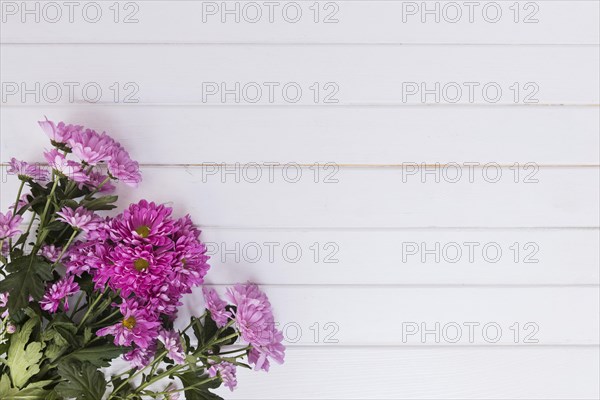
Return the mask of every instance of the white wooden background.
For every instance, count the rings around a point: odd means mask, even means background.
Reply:
[[[16,157],[40,162],[45,139],[35,124],[43,115],[108,131],[126,145],[143,165],[145,181],[139,190],[122,189],[122,205],[143,197],[173,203],[177,213],[191,212],[213,254],[210,282],[218,287],[249,279],[264,285],[288,338],[287,362],[268,374],[240,373],[238,391],[219,393],[230,399],[399,399],[403,398],[588,399],[599,398],[599,145],[599,1],[478,1],[470,23],[466,2],[420,2],[354,0],[277,2],[271,23],[264,2],[140,1],[77,1],[70,21],[65,2],[1,1],[1,162]],[[407,321],[434,328],[436,324],[495,323],[503,329],[497,343],[489,343],[478,329],[473,340],[412,336],[402,340]],[[254,103],[250,91],[236,103],[233,97],[207,96],[201,83],[279,83],[272,100],[265,95]],[[460,99],[402,96],[404,82],[426,82],[429,88],[454,82],[465,89]],[[456,244],[464,251],[461,258],[407,255],[404,242],[428,247]],[[283,97],[280,88],[291,81],[302,87],[303,96],[294,104]],[[1,196],[3,210],[13,199],[15,183],[2,175]],[[500,167],[503,177],[495,184],[482,179],[486,162]],[[495,103],[482,96],[481,87],[491,82],[503,90]],[[497,263],[485,258],[480,249],[491,242],[503,251]],[[238,22],[210,12],[237,5],[242,13]],[[458,163],[464,175],[456,184],[442,178]],[[525,340],[527,322],[537,325],[536,344]],[[303,12],[298,23],[287,22],[281,14],[284,7],[292,18],[297,7]],[[438,6],[441,20],[417,11]],[[480,243],[470,261],[464,243]],[[478,163],[470,183],[464,163]],[[479,84],[470,100],[463,82]],[[85,86],[102,89],[101,97],[81,90]],[[317,103],[310,88],[316,81],[321,91]],[[335,104],[322,100],[336,86]],[[421,179],[424,169],[442,174],[439,183],[431,173]],[[251,24],[257,6],[263,12],[262,19]],[[517,323],[521,332],[516,344],[511,326]],[[262,178],[255,182],[255,162],[261,165]],[[302,176],[296,183],[288,182],[299,170]],[[457,6],[463,18],[452,23]],[[514,242],[521,250],[515,259]],[[533,86],[538,91],[526,100]]]

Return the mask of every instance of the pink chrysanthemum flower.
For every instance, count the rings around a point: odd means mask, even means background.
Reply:
[[[273,328],[271,341],[264,345],[256,345],[249,351],[248,358],[249,363],[255,365],[255,370],[263,370],[268,372],[270,367],[269,357],[281,365],[284,361],[285,355],[285,346],[282,344],[283,340],[283,333],[274,329]]]
[[[127,346],[134,344],[143,349],[148,349],[153,343],[158,334],[158,330],[161,324],[154,315],[140,305],[136,300],[127,299],[119,307],[124,319],[116,324],[96,331],[97,336],[103,336],[110,335],[114,336],[114,344],[121,346]]]
[[[87,174],[82,170],[82,165],[76,162],[69,160],[67,160],[65,156],[57,150],[53,149],[44,153],[44,156],[48,162],[51,167],[60,174],[69,178],[78,183],[85,183],[88,179]]]
[[[121,181],[127,185],[133,187],[137,187],[142,180],[142,177],[139,168],[139,164],[131,159],[128,152],[117,143],[112,149],[111,158],[108,162],[108,169],[111,176]]]
[[[177,230],[174,235],[176,258],[174,284],[181,288],[182,293],[191,293],[193,287],[198,286],[204,283],[204,278],[210,268],[207,262],[210,257],[205,254],[207,250],[205,246],[199,239],[200,231],[194,227],[189,215],[178,220],[176,224]]]
[[[101,220],[93,211],[89,210],[82,206],[81,206],[74,210],[68,207],[64,207],[61,211],[56,213],[59,217],[56,220],[66,223],[74,228],[85,232],[89,232],[97,228]]]
[[[228,361],[223,361],[217,364],[213,364],[208,370],[208,374],[210,377],[214,377],[218,375],[222,380],[225,386],[229,388],[232,392],[236,388],[237,384],[236,371],[236,366]]]
[[[49,261],[53,263],[57,262],[60,255],[62,251],[62,249],[53,245],[43,245],[40,250],[41,255],[47,259]]]
[[[211,317],[218,327],[222,327],[226,325],[232,316],[231,312],[226,310],[227,302],[221,299],[218,294],[214,289],[203,287],[202,289],[204,297],[206,303],[206,307],[210,313]]]
[[[110,224],[110,230],[111,239],[117,242],[123,242],[133,245],[150,244],[161,247],[168,246],[172,246],[172,240],[169,236],[176,230],[175,222],[171,217],[172,209],[163,205],[157,205],[153,202],[148,202],[142,199],[139,203],[133,204],[120,215],[114,218]]]
[[[0,213],[0,240],[10,238],[22,233],[22,231],[18,227],[22,220],[22,217],[19,215],[14,215],[12,211],[8,211],[6,214]]]
[[[63,122],[61,122],[57,125],[53,122],[46,119],[46,121],[38,121],[39,124],[42,129],[51,140],[53,142],[57,144],[63,144],[67,142],[71,137],[75,133],[80,132],[83,126],[67,125]]]
[[[152,345],[145,349],[137,347],[127,353],[123,354],[123,359],[131,364],[131,366],[135,368],[142,369],[148,366],[152,360],[155,354],[155,346]]]
[[[116,142],[112,138],[105,133],[99,134],[93,130],[87,129],[83,131],[74,132],[68,140],[67,142],[71,149],[74,155],[84,162],[90,165],[95,165],[101,162],[105,162],[111,159],[111,155]]]
[[[279,363],[283,363],[285,348],[281,343],[283,340],[283,335],[275,327],[274,319],[270,303],[266,295],[254,284],[238,284],[228,290],[227,296],[230,300],[237,308],[235,314],[235,323],[240,333],[243,340],[250,344],[253,348],[249,357],[249,361],[255,365],[255,369],[263,369],[268,371],[269,365],[267,356]]]
[[[13,157],[9,163],[9,167],[6,172],[10,175],[18,175],[19,179],[26,181],[30,179],[40,182],[48,182],[50,174],[48,170],[41,166],[28,164],[27,162],[17,160]]]
[[[185,364],[185,354],[182,347],[181,343],[181,339],[179,333],[172,331],[168,331],[163,329],[159,334],[158,339],[164,346],[167,351],[167,356],[177,364],[181,365]]]
[[[68,312],[69,306],[68,301],[65,299],[69,296],[77,293],[79,289],[79,285],[74,282],[74,276],[68,276],[51,285],[51,286],[46,293],[40,302],[41,309],[54,313],[58,310],[61,303],[64,303],[63,309]]]

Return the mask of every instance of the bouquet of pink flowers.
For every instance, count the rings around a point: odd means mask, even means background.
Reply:
[[[49,137],[53,148],[43,153],[49,166],[29,164],[12,158],[7,172],[18,177],[20,184],[16,200],[8,212],[0,215],[0,399],[130,399],[153,398],[178,399],[183,393],[188,400],[221,398],[209,391],[223,384],[232,390],[236,387],[236,367],[269,371],[270,360],[280,363],[284,360],[283,335],[276,329],[270,303],[265,294],[254,284],[240,284],[228,289],[223,300],[213,288],[202,287],[206,309],[191,318],[184,329],[173,328],[182,297],[203,284],[209,268],[205,245],[199,239],[200,233],[189,216],[174,218],[171,208],[143,200],[114,217],[100,216],[106,211],[116,208],[113,181],[136,187],[141,181],[139,166],[119,143],[106,134],[77,126],[45,120],[39,124]],[[123,358],[131,365],[119,375],[103,372],[115,358]]]

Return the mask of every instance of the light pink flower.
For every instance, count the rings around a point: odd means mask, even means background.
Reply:
[[[69,306],[68,301],[65,301],[67,297],[76,293],[79,291],[79,285],[74,282],[74,276],[68,276],[51,285],[51,286],[46,293],[40,302],[40,307],[44,310],[54,313],[57,311],[61,303],[64,299],[64,310],[68,312]]]
[[[208,374],[210,377],[214,377],[218,375],[222,380],[225,386],[229,388],[232,392],[236,388],[237,384],[236,371],[236,366],[233,364],[226,361],[223,361],[217,364],[213,364],[208,370]]]
[[[65,156],[57,150],[53,149],[44,153],[44,156],[48,162],[51,167],[56,171],[62,175],[78,183],[85,183],[88,179],[87,174],[82,170],[82,165],[76,162],[69,160],[67,160]]]
[[[142,177],[139,168],[139,164],[131,159],[128,152],[117,144],[113,148],[111,155],[111,158],[108,162],[108,169],[111,176],[121,181],[127,185],[133,187],[137,187],[142,180]]]
[[[19,215],[13,215],[13,211],[9,211],[5,214],[0,212],[0,240],[10,238],[22,233],[22,231],[18,227],[22,220],[22,217]]]
[[[31,165],[26,162],[17,160],[13,157],[9,163],[9,167],[6,172],[10,175],[18,175],[19,178],[23,180],[27,180],[31,179],[35,181],[42,182],[48,182],[50,174],[48,170],[41,166],[37,165]]]
[[[206,303],[206,307],[209,311],[211,317],[218,327],[222,327],[226,325],[232,316],[231,312],[226,310],[227,302],[221,299],[215,289],[203,287],[202,289],[204,297]]]
[[[172,331],[162,330],[159,334],[158,339],[164,346],[168,353],[168,357],[176,363],[181,365],[185,364],[185,354],[182,347],[181,343],[181,339],[179,333]]]
[[[269,366],[268,356],[280,364],[284,362],[285,348],[282,344],[283,338],[282,333],[275,328],[275,324],[270,302],[265,294],[254,284],[238,284],[228,290],[228,297],[236,307],[235,316],[235,323],[240,333],[243,340],[250,344],[254,348],[250,351],[249,358],[249,362],[255,364],[255,369],[262,369],[268,372]]]
[[[105,133],[99,134],[93,130],[87,129],[83,131],[74,132],[68,140],[67,142],[71,149],[74,155],[84,162],[90,165],[95,165],[101,162],[105,162],[110,160],[115,142],[112,138]]]
[[[54,263],[58,261],[58,258],[62,250],[61,248],[57,247],[54,245],[43,245],[40,250],[41,255],[51,262]]]
[[[85,207],[81,206],[74,210],[68,207],[64,207],[61,211],[56,213],[59,217],[56,220],[66,223],[74,228],[85,232],[89,232],[97,228],[101,220],[93,211],[87,210]]]
[[[82,126],[69,125],[65,125],[65,122],[60,122],[57,126],[54,122],[50,121],[46,117],[46,120],[38,122],[41,128],[52,141],[58,144],[62,144],[66,143],[73,134],[80,131],[82,128]]]

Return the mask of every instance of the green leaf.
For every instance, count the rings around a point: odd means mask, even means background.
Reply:
[[[67,398],[75,398],[79,400],[101,400],[106,390],[106,382],[103,374],[91,364],[87,362],[82,363],[73,361],[65,361],[58,364],[58,372],[63,381],[58,384],[55,389],[58,395]]]
[[[75,360],[89,363],[98,368],[103,367],[108,367],[111,361],[130,349],[127,347],[119,347],[109,343],[94,347],[84,348],[77,350],[65,357],[65,360]]]
[[[3,375],[0,381],[0,398],[8,400],[45,400],[50,392],[42,387],[52,384],[51,380],[35,382],[22,389],[12,388],[10,384],[10,380],[7,375]]]
[[[9,368],[13,384],[18,388],[23,388],[29,379],[40,371],[39,365],[42,358],[42,351],[43,345],[39,342],[28,343],[33,330],[39,323],[38,318],[32,318],[25,323],[18,332],[12,335],[11,340],[11,344],[7,354],[7,364]]]
[[[118,200],[118,196],[104,196],[94,199],[86,200],[82,200],[81,205],[85,207],[86,209],[95,211],[102,210],[111,210],[117,207],[113,204]]]
[[[218,379],[216,379],[205,384],[193,387],[184,391],[187,400],[223,400],[221,397],[209,391],[208,388],[218,388],[222,382]],[[208,374],[204,374],[204,370],[200,370],[187,372],[178,376],[185,387],[189,387],[209,378]]]
[[[6,266],[6,270],[11,273],[0,283],[0,292],[9,292],[8,306],[9,312],[12,314],[28,306],[30,295],[35,300],[41,299],[45,292],[45,281],[52,279],[51,265],[42,258],[36,256],[20,257]]]

